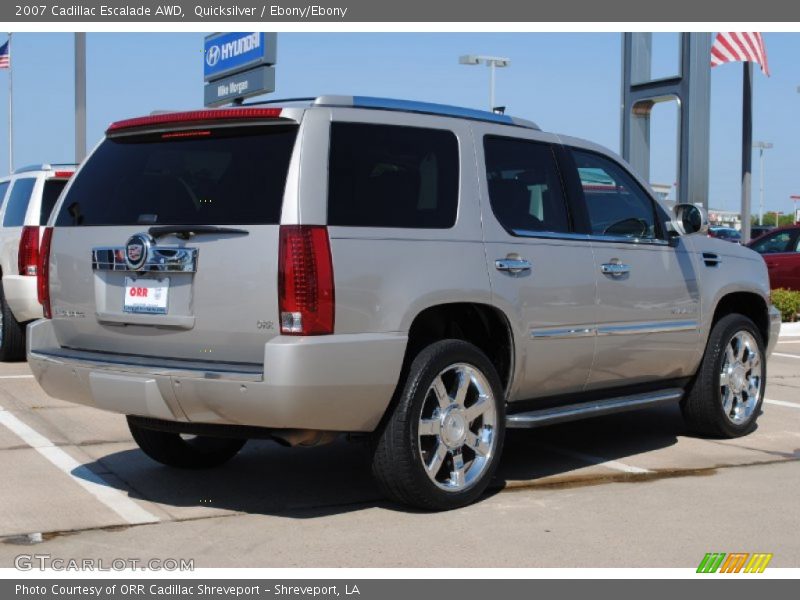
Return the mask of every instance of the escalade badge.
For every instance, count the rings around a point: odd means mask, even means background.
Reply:
[[[130,270],[140,270],[145,264],[147,260],[152,242],[148,235],[142,234],[135,234],[128,239],[125,248],[125,261]]]

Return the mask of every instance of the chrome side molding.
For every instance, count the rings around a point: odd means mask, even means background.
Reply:
[[[198,248],[187,248],[163,246],[151,246],[146,249],[147,255],[142,266],[137,269],[132,268],[126,258],[126,247],[97,247],[92,250],[92,269],[107,271],[156,272],[161,273],[170,272],[195,273],[197,269]]]
[[[699,322],[691,320],[654,322],[586,327],[581,327],[531,330],[530,334],[533,339],[556,339],[560,338],[567,339],[585,337],[617,335],[636,335],[656,333],[667,333],[684,331],[699,330]]]
[[[506,428],[532,428],[605,415],[672,403],[682,399],[685,390],[678,388],[669,388],[663,390],[618,397],[551,408],[510,414],[506,418]]]

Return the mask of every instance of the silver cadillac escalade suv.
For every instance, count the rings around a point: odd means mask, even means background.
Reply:
[[[248,438],[268,438],[292,445],[322,444],[345,432],[369,438],[374,476],[389,498],[425,509],[450,509],[474,501],[487,488],[500,458],[506,428],[528,428],[678,401],[690,430],[702,435],[733,437],[752,432],[763,401],[767,358],[778,336],[779,314],[769,305],[769,283],[763,260],[749,249],[706,237],[703,212],[692,205],[678,205],[671,214],[654,199],[647,185],[610,151],[587,142],[542,131],[533,123],[498,114],[440,105],[362,97],[325,96],[305,101],[159,114],[117,122],[68,184],[42,237],[38,289],[46,317],[28,326],[28,359],[38,382],[51,396],[126,415],[134,439],[146,454],[169,467],[216,467],[236,455]]]

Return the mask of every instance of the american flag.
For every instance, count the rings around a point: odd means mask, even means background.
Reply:
[[[754,62],[759,64],[762,71],[765,75],[770,76],[765,45],[761,33],[757,32],[718,32],[711,49],[711,66],[715,67],[728,62]]]
[[[10,68],[10,56],[9,43],[8,41],[1,46],[0,47],[0,69],[6,69]]]

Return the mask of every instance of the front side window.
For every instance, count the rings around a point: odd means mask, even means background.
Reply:
[[[767,235],[755,242],[750,248],[761,254],[769,254],[791,252],[794,248],[793,242],[795,235],[795,231],[782,231]]]
[[[341,226],[415,228],[431,229],[452,227],[456,222],[459,187],[459,162],[457,137],[451,132],[444,130],[384,125],[340,122],[332,124],[330,145],[328,207],[328,224]]]
[[[655,203],[630,174],[613,161],[595,153],[572,149],[572,154],[577,167],[588,213],[592,234],[600,236],[623,237],[638,239],[654,239],[658,234]]]
[[[23,226],[25,221],[25,217],[36,180],[35,178],[23,178],[15,181],[11,191],[3,222],[4,227],[14,227]]]
[[[523,140],[488,136],[484,141],[488,191],[492,210],[499,223],[509,232],[515,235],[538,232],[569,232],[569,219],[562,186],[554,154],[551,145]]]

